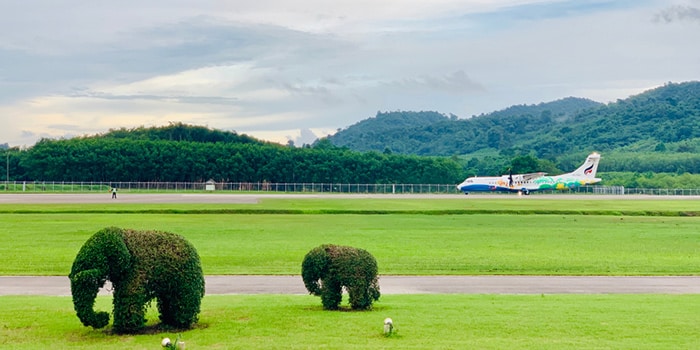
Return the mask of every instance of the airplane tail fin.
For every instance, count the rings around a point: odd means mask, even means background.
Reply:
[[[575,176],[583,177],[587,178],[594,179],[596,174],[600,158],[600,154],[594,152],[589,155],[584,163],[577,169],[573,172],[571,174]]]

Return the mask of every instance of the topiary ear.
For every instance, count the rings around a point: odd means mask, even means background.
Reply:
[[[129,276],[133,269],[132,256],[125,244],[122,241],[118,248],[111,253],[109,269],[109,280],[115,283],[119,283]]]
[[[133,263],[132,260],[132,255],[125,241],[125,230],[115,227],[112,227],[102,230],[107,233],[101,243],[102,253],[108,262],[108,279],[114,283],[118,283],[128,276],[131,272]]]

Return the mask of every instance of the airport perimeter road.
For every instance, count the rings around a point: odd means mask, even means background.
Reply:
[[[462,195],[456,194],[346,194],[337,193],[315,194],[272,193],[250,194],[215,193],[152,193],[148,194],[134,193],[119,193],[117,199],[112,199],[110,193],[24,193],[20,194],[12,193],[7,194],[0,192],[0,204],[104,204],[109,203],[113,204],[144,203],[152,204],[161,203],[178,203],[182,204],[191,203],[226,204],[256,204],[262,199],[273,199],[278,198],[291,199],[312,199],[316,198],[331,199],[362,199],[373,198],[396,199],[407,199],[444,198],[461,199]]]
[[[640,195],[591,195],[569,194],[535,194],[528,196],[523,196],[504,194],[471,194],[467,196],[460,194],[353,194],[331,193],[308,194],[294,193],[262,193],[258,194],[220,193],[118,193],[118,199],[112,199],[110,193],[4,193],[0,192],[0,204],[71,204],[142,203],[199,203],[222,204],[251,204],[258,203],[260,199],[281,198],[307,199],[311,198],[340,199],[459,199],[467,200],[474,199],[494,199],[531,200],[546,199],[575,200],[579,199],[596,200],[699,200],[700,196],[662,196]]]
[[[642,293],[659,294],[700,294],[700,276],[607,277],[595,276],[380,276],[380,287],[383,294],[550,294],[638,294]],[[300,276],[265,276],[238,275],[234,276],[206,276],[206,295],[222,294],[308,294]],[[63,276],[0,276],[0,296],[16,295],[70,296],[70,280]],[[101,295],[109,295],[111,292],[109,284],[99,291]]]

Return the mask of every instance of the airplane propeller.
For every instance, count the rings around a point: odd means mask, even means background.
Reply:
[[[513,179],[512,172],[512,168],[507,169],[509,170],[509,186],[512,187],[513,185]]]

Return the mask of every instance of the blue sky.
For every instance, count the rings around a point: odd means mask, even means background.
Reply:
[[[57,138],[107,132],[110,128],[166,125],[170,122],[180,122],[239,132],[282,143],[292,140],[301,145],[384,111],[405,110],[431,110],[466,118],[519,104],[534,104],[576,95],[607,103],[671,82],[700,80],[700,0],[656,1],[438,0],[337,0],[259,1],[185,0],[119,1],[29,0],[0,3],[0,143],[28,147],[42,137]]]

